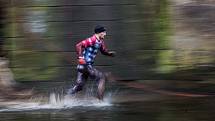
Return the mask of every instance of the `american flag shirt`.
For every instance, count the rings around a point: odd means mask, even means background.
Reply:
[[[103,40],[96,39],[98,38],[94,35],[93,36],[81,41],[81,42],[76,45],[76,48],[78,56],[79,57],[85,58],[83,59],[85,60],[87,65],[92,65],[94,62],[96,56],[99,50],[102,54],[106,55],[110,55],[109,54],[106,48]]]

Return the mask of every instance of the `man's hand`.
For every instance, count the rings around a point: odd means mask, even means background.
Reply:
[[[109,52],[108,52],[111,57],[115,57],[116,56],[116,52],[115,51],[111,51]]]
[[[86,62],[83,57],[79,57],[78,60],[78,64],[82,64],[80,65],[86,64]]]

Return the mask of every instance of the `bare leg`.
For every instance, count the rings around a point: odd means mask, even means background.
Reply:
[[[89,73],[92,78],[96,79],[98,85],[97,90],[97,96],[99,100],[103,100],[104,93],[105,89],[105,75],[104,74],[93,67],[91,66],[92,67],[88,67],[88,69]]]
[[[104,93],[105,89],[105,79],[101,79],[99,82],[98,86],[97,95],[99,100],[103,100]]]

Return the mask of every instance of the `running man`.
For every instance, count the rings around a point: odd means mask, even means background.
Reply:
[[[102,26],[98,26],[100,25],[96,26],[94,30],[95,34],[93,36],[86,39],[80,42],[76,45],[76,48],[78,60],[77,72],[78,71],[76,82],[73,88],[69,89],[68,94],[74,94],[78,92],[79,91],[81,91],[88,77],[89,77],[96,80],[97,84],[97,93],[98,99],[102,100],[103,98],[105,87],[105,74],[96,69],[93,65],[94,61],[95,58],[99,50],[103,55],[105,55],[113,57],[115,56],[115,52],[113,51],[108,51],[105,46],[104,41],[104,39],[106,35],[106,29]]]

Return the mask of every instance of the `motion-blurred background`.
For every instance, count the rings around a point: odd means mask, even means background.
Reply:
[[[0,0],[0,116],[2,121],[87,121],[91,120],[96,121],[195,121],[211,121],[215,118],[214,114],[215,110],[215,43],[215,0]],[[108,48],[117,52],[117,56],[113,58],[98,55],[95,62],[95,66],[100,70],[107,72],[111,72],[115,80],[106,85],[105,100],[100,102],[94,100],[96,88],[93,88],[94,84],[87,84],[85,90],[79,95],[89,97],[84,103],[82,98],[65,98],[64,92],[74,81],[76,77],[76,61],[75,44],[80,41],[92,35],[94,27],[98,24],[104,25],[107,29],[107,37],[105,41]]]
[[[103,56],[98,56],[96,60],[95,66],[103,71],[112,72],[115,77],[120,80],[180,80],[203,81],[210,83],[214,83],[215,71],[215,40],[215,2],[212,0],[0,0],[0,52],[2,57],[6,57],[9,61],[9,67],[12,71],[16,81],[73,81],[76,76],[76,61],[75,44],[93,34],[93,28],[98,24],[104,25],[107,29],[107,37],[105,41],[109,49],[117,51],[117,57],[113,59]]]

